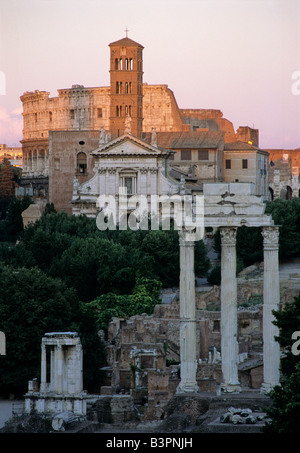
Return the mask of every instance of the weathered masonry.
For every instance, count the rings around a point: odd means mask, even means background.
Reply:
[[[236,251],[236,235],[238,227],[244,226],[251,227],[261,227],[264,240],[264,260],[263,357],[264,381],[262,387],[262,392],[267,392],[279,383],[280,349],[275,337],[278,333],[277,328],[272,324],[273,318],[272,310],[279,310],[279,282],[278,249],[279,227],[275,226],[270,215],[265,215],[265,206],[261,198],[254,195],[254,185],[246,183],[204,184],[205,227],[220,227],[221,235],[221,349],[223,382],[221,386],[224,392],[241,392],[241,387],[238,378],[237,306]],[[196,380],[197,363],[196,350],[195,284],[194,273],[194,248],[195,242],[192,238],[190,231],[180,231],[180,345],[181,367],[181,381],[177,389],[177,393],[199,392]]]

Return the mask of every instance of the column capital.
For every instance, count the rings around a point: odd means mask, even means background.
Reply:
[[[178,230],[179,240],[180,247],[181,246],[193,246],[195,245],[196,235],[197,233],[196,228],[191,229],[183,228],[182,230]]]
[[[267,227],[263,227],[262,232],[264,249],[267,250],[276,250],[278,249],[279,237],[279,226],[265,226]]]
[[[224,246],[235,246],[236,244],[236,236],[238,227],[233,227],[229,226],[231,227],[220,227],[221,241],[221,245]]]

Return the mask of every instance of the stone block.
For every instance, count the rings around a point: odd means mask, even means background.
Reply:
[[[112,386],[101,386],[100,390],[100,394],[103,395],[111,395],[112,393]]]

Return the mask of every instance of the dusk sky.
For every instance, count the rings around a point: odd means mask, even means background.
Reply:
[[[0,143],[5,143],[9,146],[21,146],[19,142],[22,138],[22,107],[20,96],[26,91],[42,90],[49,91],[51,96],[57,96],[57,89],[70,87],[77,83],[88,87],[109,85],[109,43],[125,37],[125,27],[129,29],[128,36],[144,46],[144,82],[151,84],[166,84],[174,92],[179,108],[203,108],[220,109],[225,117],[232,122],[235,130],[240,126],[249,126],[259,129],[260,148],[300,148],[300,0],[0,0]]]

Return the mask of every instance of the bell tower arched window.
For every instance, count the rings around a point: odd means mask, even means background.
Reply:
[[[87,172],[87,157],[85,153],[83,152],[79,152],[77,155],[77,172],[81,174],[83,174]]]

